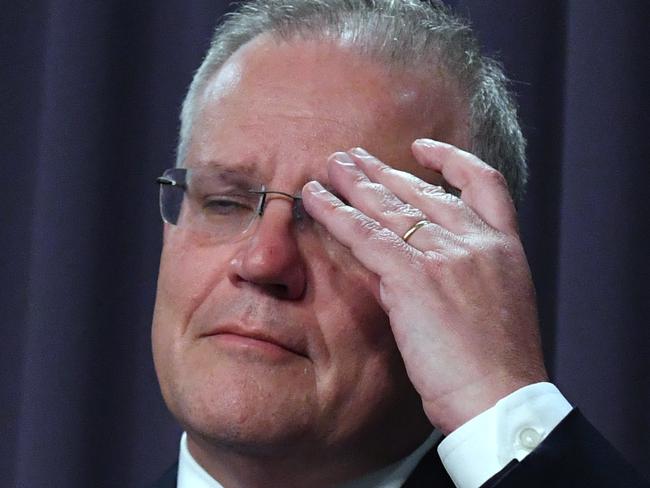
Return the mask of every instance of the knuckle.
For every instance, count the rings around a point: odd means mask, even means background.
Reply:
[[[447,278],[471,275],[475,270],[480,260],[480,253],[468,247],[462,246],[453,246],[450,248],[446,249],[441,269],[441,273]]]
[[[428,187],[422,187],[421,193],[424,197],[428,198],[435,199],[444,205],[455,208],[464,209],[465,205],[463,201],[457,196],[445,190],[445,188],[441,186],[432,185],[428,185]]]
[[[398,237],[395,242],[401,254],[403,259],[407,262],[411,269],[417,270],[421,269],[421,252],[406,244]]]
[[[383,199],[386,198],[387,192],[385,186],[379,183],[373,182],[366,179],[363,183],[363,187],[367,190],[379,196]]]
[[[331,204],[333,208],[338,209],[342,209],[349,206],[341,199],[339,198],[334,198],[331,200]]]
[[[399,202],[391,206],[390,206],[388,210],[383,213],[388,218],[394,220],[402,221],[406,218],[409,218],[421,220],[424,218],[424,214],[418,209],[408,204],[401,202]]]
[[[404,259],[412,266],[419,266],[419,251],[406,244],[402,239],[389,229],[381,226],[378,223],[372,232],[370,239],[374,240],[382,245],[388,245],[392,252],[399,254]]]
[[[448,257],[440,253],[433,251],[426,251],[425,253],[426,259],[423,265],[425,273],[431,276],[438,277],[445,273],[445,271],[449,263]]]
[[[454,266],[462,267],[473,264],[480,259],[481,254],[481,250],[474,248],[470,245],[463,246],[458,246],[454,248],[452,252],[452,256],[451,260]]]
[[[498,186],[506,186],[507,184],[505,178],[502,173],[495,169],[489,166],[482,170],[482,177],[494,184]]]
[[[450,193],[444,192],[444,193],[439,195],[438,198],[439,198],[447,205],[448,205],[460,208],[464,208],[464,205],[461,199]]]
[[[390,175],[394,174],[395,170],[392,167],[382,163],[377,167],[377,171],[380,173]]]
[[[376,239],[385,240],[392,240],[393,234],[390,230],[384,227],[382,227],[377,224],[372,226],[375,232],[375,237]]]
[[[495,246],[496,251],[501,258],[509,261],[518,260],[523,253],[523,247],[521,243],[518,239],[509,237],[500,238]]]
[[[403,182],[408,185],[411,185],[417,189],[429,184],[427,183],[413,174],[406,171],[398,170],[394,170],[396,175],[400,177]]]
[[[421,267],[421,261],[420,257],[415,249],[410,246],[406,245],[400,241],[399,246],[400,251],[405,259],[411,267],[418,269]]]
[[[357,185],[362,185],[366,184],[369,185],[371,184],[365,174],[361,172],[355,172],[352,176],[351,178],[353,183]]]
[[[460,246],[453,250],[453,261],[456,266],[463,267],[469,266],[471,267],[475,264],[477,260],[478,254],[480,254],[480,250],[470,248],[470,246],[466,247],[460,247]]]
[[[418,190],[421,195],[425,197],[429,197],[431,198],[435,197],[439,197],[446,194],[444,188],[440,186],[423,183],[422,182],[419,186]]]
[[[356,232],[362,235],[367,237],[371,237],[382,231],[378,224],[374,221],[363,215],[358,211],[355,216],[355,228]]]
[[[344,202],[337,198],[331,198],[329,201],[329,205],[328,210],[331,212],[335,213],[339,212],[343,210],[344,211],[347,206]]]
[[[523,251],[520,241],[495,233],[484,233],[470,240],[468,247],[474,255],[473,262],[484,261],[499,263],[503,263],[512,262],[518,260]]]

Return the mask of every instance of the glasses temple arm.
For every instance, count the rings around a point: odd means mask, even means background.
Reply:
[[[164,185],[173,186],[181,188],[186,188],[186,185],[184,183],[180,183],[167,177],[161,176],[162,177],[157,177],[155,181],[156,184]]]

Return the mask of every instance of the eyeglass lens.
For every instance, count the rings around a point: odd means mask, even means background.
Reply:
[[[246,175],[230,171],[206,167],[189,169],[183,168],[167,169],[159,180],[160,186],[160,209],[164,221],[219,240],[226,240],[245,233],[257,216],[263,213],[263,206],[274,198],[293,198],[293,219],[299,227],[304,226],[308,217],[302,205],[301,199],[282,192],[266,191],[261,184],[252,182]]]

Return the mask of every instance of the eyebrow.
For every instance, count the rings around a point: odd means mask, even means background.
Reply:
[[[257,164],[251,163],[227,163],[216,160],[209,160],[207,161],[197,161],[195,166],[193,165],[192,167],[207,168],[217,168],[226,171],[238,173],[248,176],[258,181],[263,179]],[[190,170],[191,167],[185,166]]]
[[[191,166],[183,166],[188,169],[194,167],[198,167],[202,168],[207,167],[222,169],[222,170],[241,174],[249,177],[256,182],[266,185],[265,179],[261,173],[259,167],[256,163],[239,163],[231,164],[216,160],[209,160],[205,161],[197,161],[195,165]],[[340,194],[330,185],[319,181],[326,190],[338,198],[346,202]],[[302,184],[302,185],[296,192],[297,195],[301,192],[302,186],[313,179],[310,178]],[[272,188],[271,190],[284,191],[284,190]]]

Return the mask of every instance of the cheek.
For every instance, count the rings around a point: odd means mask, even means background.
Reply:
[[[320,225],[317,228],[319,239],[322,245],[319,262],[313,267],[314,273],[313,279],[320,281],[325,281],[325,288],[329,289],[336,297],[350,292],[353,299],[357,297],[359,302],[370,298],[379,309],[379,280],[376,274],[369,271],[354,257],[349,249],[340,243]]]
[[[355,324],[359,328],[365,329],[368,334],[380,331],[382,327],[377,327],[378,323],[388,323],[388,320],[379,302],[379,277],[365,268],[351,253],[347,248],[337,242],[331,242],[326,248],[326,260],[316,269],[315,276],[324,294],[323,301],[341,302],[343,306],[339,309],[324,307],[323,308],[334,313],[342,313],[341,323]]]
[[[327,366],[337,368],[345,363],[349,375],[359,370],[370,356],[379,358],[393,355],[396,349],[389,323],[389,319],[376,299],[378,291],[378,277],[366,269],[344,248],[336,251],[337,256],[331,256],[332,252],[328,252],[328,259],[313,267],[317,284],[315,288],[313,309],[320,327],[329,358]]]
[[[313,308],[326,354],[315,362],[319,398],[323,399],[326,415],[343,435],[359,430],[359,421],[364,426],[379,421],[407,389],[409,384],[393,337],[388,318],[374,297],[373,289],[377,282],[377,277],[363,268],[356,260],[348,259],[339,264],[324,263],[315,269],[319,274],[319,285],[315,291]]]
[[[227,267],[225,257],[226,253],[212,245],[198,245],[191,235],[175,228],[166,233],[164,246],[162,251],[157,289],[156,308],[165,312],[165,316],[173,316],[176,326],[187,323],[191,314],[210,292],[217,282],[224,278]]]
[[[178,344],[182,343],[193,313],[205,299],[217,282],[223,279],[226,267],[223,261],[224,252],[216,252],[214,247],[198,246],[193,243],[191,237],[176,228],[166,229],[163,249],[161,257],[153,322],[152,335],[154,358],[157,365],[174,364],[174,348]]]

